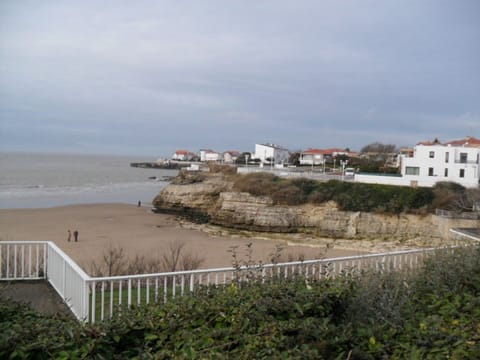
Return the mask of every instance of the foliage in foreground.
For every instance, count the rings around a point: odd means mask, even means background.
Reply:
[[[225,358],[246,359],[250,358],[373,359],[436,359],[440,358],[473,359],[480,355],[480,247],[434,255],[414,276],[397,273],[381,274],[368,273],[356,278],[347,273],[334,280],[310,281],[277,279],[265,284],[255,281],[245,284],[233,284],[224,289],[208,288],[192,297],[181,298],[164,305],[134,308],[124,312],[122,317],[101,324],[81,325],[68,319],[42,316],[31,311],[27,307],[4,302],[0,304],[0,358],[159,358]]]

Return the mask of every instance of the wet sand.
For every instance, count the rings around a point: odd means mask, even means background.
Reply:
[[[90,274],[93,261],[100,262],[103,255],[109,247],[122,248],[129,257],[142,256],[149,258],[160,258],[172,242],[184,242],[184,251],[204,259],[201,268],[207,268],[232,266],[232,258],[230,250],[234,247],[238,247],[237,252],[240,258],[247,260],[246,249],[248,244],[253,242],[253,261],[268,263],[277,245],[282,246],[281,261],[303,258],[307,259],[365,254],[366,251],[332,248],[322,245],[315,246],[289,242],[286,238],[276,240],[274,235],[268,238],[233,236],[224,233],[216,234],[211,231],[203,231],[198,227],[190,226],[170,215],[152,213],[147,206],[138,207],[130,204],[89,204],[37,209],[14,209],[0,210],[0,240],[16,240],[53,241]],[[79,242],[73,242],[73,230],[79,231]],[[72,241],[67,241],[67,230],[72,231]]]

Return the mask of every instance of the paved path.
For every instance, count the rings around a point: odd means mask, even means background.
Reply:
[[[73,315],[56,292],[47,281],[38,280],[40,281],[27,281],[5,282],[0,282],[0,298],[10,298],[15,301],[28,303],[32,309],[48,315],[57,314],[66,314],[73,317]]]

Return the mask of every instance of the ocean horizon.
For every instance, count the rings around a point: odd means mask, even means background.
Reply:
[[[0,154],[0,209],[31,208],[43,208],[79,204],[106,203],[129,203],[136,204],[140,201],[145,204],[150,203],[159,191],[169,183],[165,179],[178,174],[178,170],[133,168],[129,164],[133,162],[154,161],[144,157],[109,155],[50,153],[2,152]]]

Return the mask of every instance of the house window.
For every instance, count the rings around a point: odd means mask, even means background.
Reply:
[[[444,171],[444,176],[447,177],[448,177],[448,168],[445,168]]]
[[[465,170],[464,169],[460,169],[459,176],[460,178],[464,178],[465,174]]]
[[[419,167],[408,167],[408,165],[405,169],[405,174],[408,175],[419,175],[420,171]]]
[[[430,151],[429,153],[429,157],[432,158],[434,158],[435,152],[434,151]]]
[[[449,154],[447,151],[445,154],[445,163],[448,163],[449,161]]]
[[[434,168],[429,168],[428,171],[428,176],[434,176]]]
[[[460,163],[467,163],[467,153],[460,153]]]

